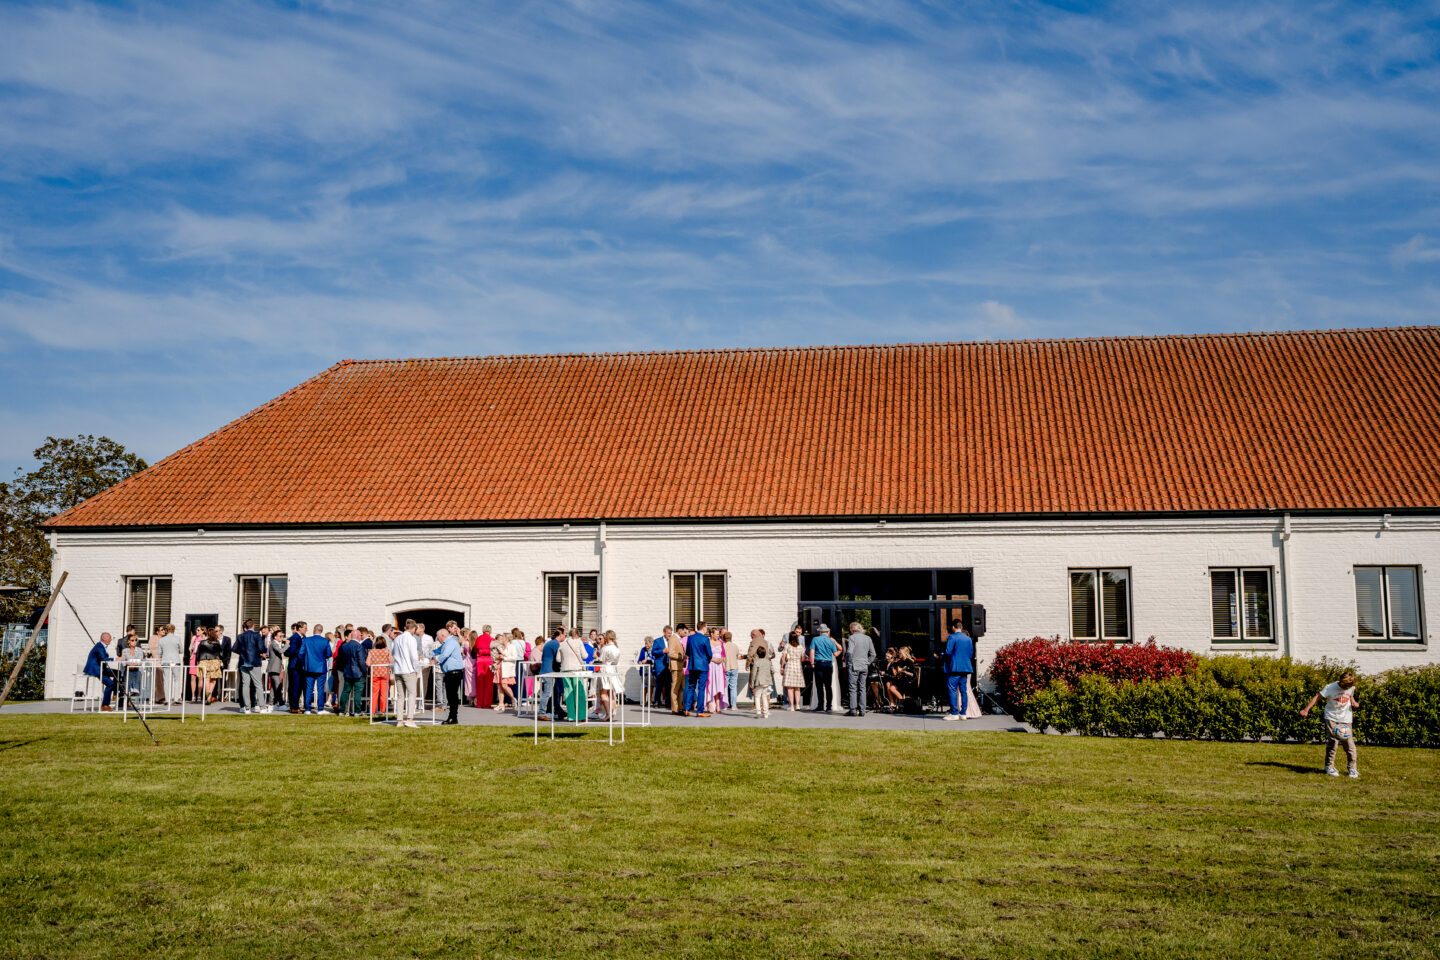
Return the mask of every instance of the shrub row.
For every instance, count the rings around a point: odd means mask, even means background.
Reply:
[[[45,696],[45,647],[37,646],[26,659],[25,665],[9,695],[8,702],[44,700]],[[17,657],[0,657],[0,689],[5,684],[14,668]]]
[[[1096,674],[1114,680],[1156,680],[1181,676],[1193,663],[1195,656],[1187,650],[1157,646],[1153,637],[1143,644],[1063,642],[1058,638],[1037,638],[1015,641],[997,650],[990,668],[990,676],[1007,708],[1018,717],[1022,716],[1027,702],[1033,694],[1058,680],[1071,687],[1085,674]]]
[[[1304,664],[1281,658],[1196,657],[1191,669],[1182,676],[1159,679],[1113,680],[1096,673],[1083,674],[1073,684],[1057,678],[1031,695],[1024,705],[1025,720],[1038,728],[1100,736],[1148,737],[1161,733],[1171,737],[1228,740],[1261,739],[1312,741],[1321,740],[1323,707],[1318,705],[1305,719],[1298,712],[1314,693],[1344,670],[1343,663]],[[1440,746],[1440,664],[1398,669],[1358,679],[1354,730],[1358,741],[1369,744]]]

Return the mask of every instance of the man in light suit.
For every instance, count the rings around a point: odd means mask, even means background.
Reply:
[[[688,659],[684,697],[685,712],[687,716],[710,717],[709,713],[703,711],[706,679],[713,654],[710,642],[706,633],[706,625],[703,621],[696,624],[696,631],[687,638],[686,645]]]
[[[950,703],[950,712],[943,719],[949,721],[966,720],[970,680],[973,671],[974,641],[964,632],[962,622],[958,619],[952,622],[952,633],[947,639],[945,650],[945,662],[947,686]]]
[[[685,624],[679,623],[676,631],[667,626],[664,631],[670,688],[670,707],[673,715],[682,715],[685,711],[686,651],[683,635],[686,628]]]
[[[866,712],[866,702],[869,668],[875,656],[873,641],[859,622],[851,622],[850,627],[850,634],[845,647],[845,659],[847,671],[847,683],[848,701],[850,708],[846,712],[845,716],[864,716]]]

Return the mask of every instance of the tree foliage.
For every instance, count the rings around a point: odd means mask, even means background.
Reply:
[[[9,622],[25,619],[37,597],[46,594],[50,581],[51,552],[40,525],[46,520],[94,496],[147,466],[146,462],[110,438],[83,434],[74,438],[49,438],[33,452],[37,465],[28,472],[18,471],[12,483],[0,483],[0,582],[29,588],[33,593],[12,597],[0,596],[0,621]]]

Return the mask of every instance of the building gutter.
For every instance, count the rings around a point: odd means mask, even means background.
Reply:
[[[605,611],[606,571],[607,535],[606,522],[602,520],[598,523],[596,538],[596,550],[598,558],[597,607],[597,620],[602,637],[605,631]]]
[[[1291,583],[1292,585],[1290,558],[1293,551],[1291,519],[1288,511],[1283,516],[1279,540],[1280,550],[1281,577],[1283,582],[1283,607],[1284,621],[1283,642],[1280,653],[1287,658],[1292,656],[1294,624]]]

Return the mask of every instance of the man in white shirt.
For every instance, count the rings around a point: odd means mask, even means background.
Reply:
[[[413,624],[419,654],[420,672],[419,701],[421,710],[427,696],[434,697],[435,680],[434,653],[437,645],[433,637],[426,632],[423,624]]]
[[[581,673],[587,669],[583,645],[578,628],[571,628],[566,637],[561,640],[559,652],[560,671]],[[584,690],[585,681],[577,677],[573,678],[567,677],[562,680],[562,697],[568,719],[573,721],[584,720],[588,705]]]
[[[397,717],[397,726],[415,728],[415,702],[418,691],[419,666],[418,635],[420,627],[412,623],[407,631],[395,633],[391,636],[393,676],[396,685]],[[393,626],[388,631],[395,631]]]

